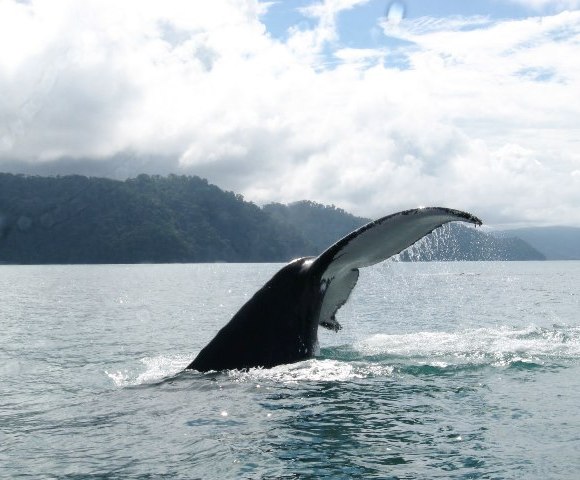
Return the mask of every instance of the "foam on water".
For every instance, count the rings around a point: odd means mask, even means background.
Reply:
[[[133,370],[125,369],[121,371],[111,372],[105,371],[106,375],[113,380],[116,386],[123,387],[157,383],[182,371],[194,358],[190,355],[175,355],[173,356],[162,355],[158,356],[141,358],[141,363],[145,365],[145,372],[137,372]]]
[[[254,368],[247,371],[231,370],[225,374],[235,382],[244,382],[267,381],[286,384],[296,383],[304,381],[330,381],[335,382],[346,381],[374,376],[387,376],[392,374],[393,367],[379,364],[351,363],[328,359],[313,359],[305,361],[286,365],[281,365],[270,369]],[[157,383],[181,373],[192,360],[191,356],[177,355],[179,356],[165,356],[149,357],[141,359],[141,363],[145,365],[145,371],[140,372],[128,369],[113,372],[105,371],[106,375],[119,387],[127,387]],[[216,372],[210,372],[211,376]]]
[[[555,326],[551,329],[529,326],[525,328],[511,328],[507,327],[472,329],[456,332],[421,332],[397,335],[376,334],[354,344],[354,349],[365,357],[396,357],[423,362],[435,366],[466,363],[489,364],[503,366],[516,362],[526,362],[543,363],[551,360],[576,359],[580,358],[580,327]]]
[[[225,374],[234,382],[271,382],[285,384],[304,382],[342,382],[371,377],[391,376],[397,367],[424,365],[441,369],[469,365],[504,367],[509,366],[529,366],[551,364],[558,361],[580,359],[580,327],[556,326],[550,329],[531,325],[524,328],[513,328],[505,327],[472,329],[455,332],[421,332],[405,334],[377,334],[345,347],[325,349],[325,356],[334,358],[317,358],[292,364],[278,366],[270,369],[254,368],[247,371],[230,370]],[[128,369],[104,372],[119,387],[124,387],[158,383],[181,372],[191,362],[195,355],[182,355],[149,356],[140,360],[146,369]]]
[[[393,372],[393,367],[387,365],[347,362],[329,359],[313,359],[288,365],[282,365],[269,369],[254,368],[246,372],[235,370],[228,372],[229,377],[237,381],[266,381],[289,384],[306,381],[321,382],[342,382],[374,376],[390,376]]]

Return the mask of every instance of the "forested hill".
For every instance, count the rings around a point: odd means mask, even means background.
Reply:
[[[124,182],[101,178],[89,178],[81,176],[49,177],[19,176],[0,174],[0,237],[0,261],[7,263],[97,263],[192,262],[225,261],[229,262],[286,260],[304,252],[305,242],[294,229],[277,224],[256,205],[243,201],[242,197],[230,192],[226,192],[198,177],[173,176],[165,177],[142,175]]]
[[[198,177],[171,175],[167,177],[143,175],[124,181],[80,176],[46,177],[0,174],[0,263],[21,264],[212,262],[257,262],[286,261],[299,256],[314,255],[368,220],[353,216],[338,208],[305,201],[287,205],[271,204],[261,208],[232,192],[226,192]],[[402,260],[490,260],[539,259],[543,256],[520,240],[494,238],[472,228],[450,228],[422,243],[408,255],[403,255]]]
[[[275,221],[290,228],[295,228],[310,246],[310,250],[317,255],[344,236],[359,227],[369,222],[370,219],[354,216],[341,209],[334,206],[327,206],[314,202],[305,200],[285,205],[277,203],[266,204],[263,208]]]

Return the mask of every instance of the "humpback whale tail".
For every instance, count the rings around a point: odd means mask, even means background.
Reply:
[[[314,356],[319,325],[337,331],[341,328],[335,317],[337,311],[347,300],[358,279],[359,269],[381,262],[400,252],[445,223],[459,220],[481,226],[481,220],[466,212],[441,207],[430,207],[408,210],[383,217],[367,224],[352,232],[331,246],[317,257],[306,257],[292,261],[275,274],[233,317],[216,335],[187,368],[201,371],[263,367],[268,368],[278,365],[307,359]]]

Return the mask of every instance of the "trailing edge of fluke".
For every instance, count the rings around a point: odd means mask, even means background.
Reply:
[[[481,225],[481,220],[467,212],[439,207],[423,207],[404,211],[383,217],[367,224],[352,232],[331,246],[317,257],[305,257],[294,260],[277,272],[233,317],[200,352],[187,368],[201,372],[258,367],[268,368],[312,358],[317,350],[319,325],[337,331],[341,328],[335,317],[337,311],[347,300],[358,279],[359,269],[381,262],[400,252],[445,223],[459,221]]]

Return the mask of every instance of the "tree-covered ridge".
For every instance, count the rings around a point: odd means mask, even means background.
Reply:
[[[0,263],[33,264],[216,262],[284,262],[296,257],[316,255],[345,235],[368,221],[350,214],[339,208],[308,201],[295,202],[289,205],[269,204],[262,208],[244,200],[241,195],[225,191],[199,177],[170,175],[166,177],[143,175],[125,181],[79,176],[47,177],[0,174]],[[542,259],[541,254],[520,239],[492,237],[472,228],[453,226],[441,233],[431,236],[400,257],[404,260],[505,260]]]
[[[174,176],[165,177],[142,175],[124,182],[102,178],[89,178],[80,176],[42,177],[0,174],[0,236],[4,239],[0,245],[0,261],[7,263],[106,263],[242,261],[273,261],[290,258],[304,250],[304,242],[298,234],[272,222],[269,216],[254,204],[243,201],[242,197],[231,192],[226,192],[198,177]]]
[[[317,255],[344,236],[359,227],[369,222],[370,219],[354,216],[343,210],[333,205],[329,206],[310,201],[304,200],[285,205],[277,203],[266,204],[263,208],[273,219],[282,224],[296,229],[309,245],[312,255]]]

